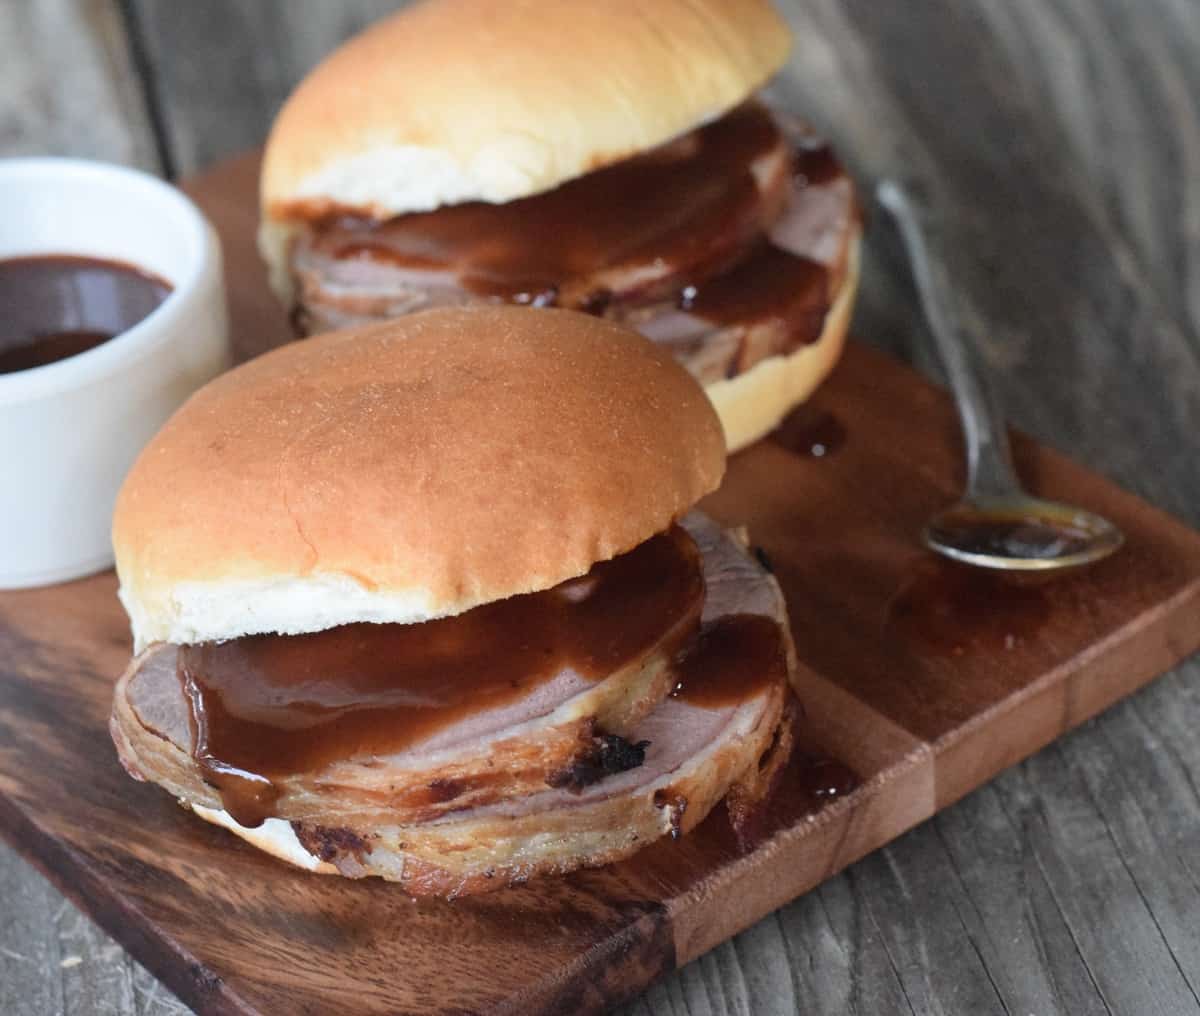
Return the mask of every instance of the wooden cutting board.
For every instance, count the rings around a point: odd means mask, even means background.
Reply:
[[[828,384],[775,435],[732,459],[726,483],[705,507],[728,524],[747,524],[787,592],[806,691],[801,750],[769,815],[764,841],[740,855],[720,808],[691,836],[654,845],[626,863],[457,902],[411,901],[393,885],[310,876],[288,869],[185,813],[157,788],[132,782],[121,772],[105,729],[112,685],[129,658],[130,644],[112,573],[42,590],[0,594],[0,828],[62,888],[194,1008],[207,1013],[590,1013],[624,999],[891,839],[1160,673],[1200,646],[1200,535],[1050,450],[1018,438],[1018,467],[1035,491],[1100,510],[1124,528],[1129,543],[1118,557],[1050,583],[1013,585],[945,566],[920,549],[916,536],[925,517],[953,498],[961,482],[959,441],[947,396],[892,359],[853,343]],[[256,160],[248,158],[221,166],[189,185],[223,235],[238,351],[247,356],[287,339],[284,317],[268,293],[254,248]]]

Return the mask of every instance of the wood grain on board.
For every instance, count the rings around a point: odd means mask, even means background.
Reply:
[[[894,5],[843,0],[778,0],[796,35],[781,94],[820,124],[865,184],[884,172],[904,171],[931,188],[939,211],[957,236],[954,268],[992,376],[1019,425],[1194,524],[1200,524],[1200,472],[1194,465],[1200,410],[1200,236],[1195,180],[1200,177],[1200,24],[1193,0],[1013,0]],[[624,1011],[630,1016],[941,1011],[991,1013],[1200,1013],[1200,894],[1193,853],[1200,836],[1200,665],[1192,661],[703,958],[660,980]],[[386,0],[209,0],[203,5],[147,0],[0,0],[0,155],[58,152],[186,172],[261,140],[278,103],[307,67],[357,25],[391,6]],[[184,1011],[174,997],[0,843],[0,1011],[18,1016],[105,1014],[174,1016]],[[870,229],[856,334],[933,371],[903,259],[887,229]],[[1027,244],[1032,231],[1076,236],[1082,216],[1082,256],[1069,270],[1052,244]],[[993,187],[1005,173],[1025,177],[1019,217],[1009,224],[1012,187]],[[997,269],[1021,295],[998,306],[990,289]],[[140,35],[149,65],[136,68],[122,21]],[[148,94],[161,114],[157,139],[136,99]],[[890,421],[897,443],[906,439],[904,413]]]
[[[131,651],[112,573],[58,587],[0,595],[0,824],[20,848],[187,1002],[203,1012],[596,1012],[636,993],[665,971],[696,957],[920,821],[1177,662],[1200,643],[1200,535],[1028,439],[1017,443],[1019,468],[1040,492],[1102,510],[1127,531],[1128,546],[1112,560],[1050,583],[1007,585],[942,565],[918,547],[921,521],[952,497],[962,480],[953,415],[945,395],[884,354],[853,344],[819,396],[774,436],[733,459],[725,485],[705,506],[727,524],[747,524],[787,593],[806,690],[801,750],[772,808],[763,842],[741,854],[719,809],[691,836],[655,844],[622,864],[465,900],[413,902],[389,884],[328,879],[294,872],[184,812],[156,787],[130,782],[117,764],[105,728],[113,679]],[[223,235],[236,332],[247,355],[288,337],[283,314],[267,292],[253,244],[255,163],[252,156],[225,165],[189,186]],[[811,759],[832,758],[859,775],[856,790],[822,797]],[[830,413],[845,437],[813,456],[813,434],[828,431]],[[899,418],[907,439],[894,440]]]

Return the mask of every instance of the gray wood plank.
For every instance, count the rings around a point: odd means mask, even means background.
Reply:
[[[322,0],[208,0],[204,3],[171,3],[160,0],[135,0],[132,6],[148,46],[152,85],[166,115],[167,138],[176,171],[187,174],[220,158],[261,144],[273,117],[299,79],[336,44],[383,15],[403,6],[402,0],[344,0],[335,4]]]
[[[1193,0],[1032,0],[890,5],[861,0],[791,0],[783,5],[798,35],[792,67],[774,91],[820,124],[864,181],[898,167],[926,184],[948,219],[968,310],[984,332],[983,352],[1015,421],[1194,523],[1200,522],[1200,475],[1194,467],[1200,390],[1200,25]],[[1166,678],[879,853],[657,985],[624,1010],[632,1014],[911,1012],[1136,1013],[1200,1011],[1200,866],[1190,849],[1200,830],[1200,668],[1193,664]],[[204,5],[138,0],[135,4],[175,162],[184,172],[258,142],[287,91],[323,52],[395,2],[299,0],[209,0]],[[36,17],[22,0],[0,0],[0,86],[23,101],[0,104],[0,152],[62,151],[154,166],[153,145],[112,4],[41,0]],[[178,1004],[136,965],[103,966],[110,944],[11,853],[0,850],[0,899],[12,904],[0,925],[0,1012],[105,1012],[175,1012]],[[887,231],[876,229],[868,249],[857,332],[936,371],[924,348],[906,269]],[[6,46],[23,54],[58,53],[52,65],[3,60]]]
[[[31,155],[72,155],[122,163],[154,171],[160,168],[139,81],[134,74],[117,0],[0,0],[0,152],[0,156]]]
[[[0,1012],[8,1016],[44,1016],[51,1013],[78,1016],[111,1016],[118,1013],[140,1016],[184,1016],[189,1010],[93,922],[59,894],[47,881],[6,845],[0,844],[0,898],[5,906],[0,914]]]
[[[117,0],[0,0],[0,145],[0,156],[67,155],[99,159],[156,171],[160,168],[140,82],[135,75]],[[41,1016],[48,1013],[92,1014],[185,1012],[168,994],[168,1005],[141,1006],[139,998],[163,996],[163,989],[107,936],[78,911],[5,844],[0,844],[0,1012],[17,1016]]]
[[[60,907],[69,906],[45,881],[35,876],[31,869],[5,845],[0,845],[0,897],[5,903],[0,936],[0,1011],[16,1013],[22,1016],[64,1011],[60,951],[53,925],[53,917]]]
[[[1104,817],[1082,785],[1082,775],[1076,768],[1088,749],[1073,741],[1068,748],[1055,747],[1043,752],[1003,787],[1006,810],[1024,827],[1034,859],[1050,887],[1060,912],[1104,1002],[1113,1012],[1161,1014],[1195,1011],[1198,1002],[1158,924],[1158,919],[1129,868],[1130,858],[1123,853]],[[1158,874],[1167,878],[1170,868],[1163,864]]]
[[[1051,888],[1030,855],[1028,839],[1005,811],[999,790],[989,786],[938,817],[932,825],[945,850],[953,874],[956,905],[964,914],[964,926],[1010,1012],[1064,1012],[1080,1014],[1105,1012],[1105,1004],[1053,898]],[[1001,782],[1017,778],[1009,773]]]
[[[1200,279],[1196,271],[1200,240],[1200,203],[1194,183],[1200,174],[1200,69],[1194,56],[1200,46],[1200,22],[1195,5],[1185,0],[1155,0],[1151,19],[1135,5],[1068,0],[1049,6],[1033,0],[1020,0],[1015,4],[983,6],[984,15],[1009,21],[996,37],[1019,57],[1031,47],[1039,51],[1025,84],[1052,103],[1065,129],[1064,138],[1078,164],[1087,166],[1105,209],[1126,233],[1149,272],[1157,296],[1195,327],[1200,320]]]
[[[823,0],[792,11],[798,31],[809,40],[791,69],[792,92],[839,141],[851,162],[866,179],[897,168],[921,181],[944,213],[966,309],[979,325],[981,347],[1013,418],[1027,429],[1171,508],[1185,511],[1196,502],[1198,474],[1189,467],[1195,421],[1200,418],[1200,373],[1196,340],[1190,325],[1156,297],[1153,271],[1139,262],[1135,247],[1104,212],[1098,190],[1064,141],[1065,131],[1051,107],[1019,85],[1023,68],[1002,49],[978,12],[986,3],[949,5],[940,13],[936,32],[906,6]],[[870,339],[919,334],[921,327],[896,308],[912,304],[870,277],[864,287],[862,319]],[[877,228],[871,242],[876,273],[903,280],[907,275],[889,231]],[[820,73],[832,58],[842,62],[834,80]],[[1152,408],[1143,396],[1165,388],[1166,399]],[[1174,224],[1161,223],[1165,243]],[[1145,469],[1148,454],[1155,457],[1155,471]]]

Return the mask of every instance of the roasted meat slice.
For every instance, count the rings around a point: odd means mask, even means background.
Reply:
[[[816,341],[849,271],[858,213],[851,181],[805,124],[752,103],[720,120],[641,156],[563,185],[554,191],[506,204],[454,206],[380,222],[344,217],[296,228],[288,250],[299,330],[309,334],[447,305],[502,301],[580,308],[625,323],[664,343],[704,385],[741,375],[763,360]],[[738,156],[721,158],[705,151],[730,146]]]
[[[635,737],[650,743],[642,766],[597,782],[578,795],[557,789],[496,805],[453,813],[428,824],[361,829],[297,822],[295,836],[307,851],[349,877],[377,875],[403,884],[412,895],[461,895],[486,891],[543,874],[557,874],[623,859],[664,835],[680,835],[693,829],[735,785],[758,783],[760,762],[769,754],[782,722],[788,688],[781,661],[773,679],[720,707],[695,705],[670,697],[638,727]]]
[[[313,809],[250,830],[235,824],[194,780],[177,791],[183,804],[284,859],[314,870],[334,870],[353,877],[375,875],[403,883],[413,895],[452,895],[485,891],[541,874],[597,865],[626,857],[657,837],[689,831],[731,790],[738,820],[759,806],[790,751],[792,647],[779,586],[737,539],[696,512],[684,520],[703,557],[707,589],[701,637],[682,655],[672,675],[678,690],[629,731],[627,740],[645,752],[641,765],[597,779],[582,789],[546,787],[473,806],[458,806],[428,821],[404,822],[378,809],[345,809],[346,788],[325,788],[327,812],[319,812],[320,794],[312,795]],[[173,751],[186,760],[184,748],[160,741],[157,752]]]
[[[520,616],[506,607],[480,607],[488,615],[468,628],[475,640],[464,646],[462,620],[449,621],[446,637],[431,636],[438,623],[402,628],[390,642],[382,629],[366,626],[361,642],[354,632],[291,637],[285,646],[251,639],[251,649],[268,650],[302,678],[297,684],[276,688],[255,682],[252,700],[241,689],[242,711],[266,711],[279,718],[279,697],[290,696],[296,704],[284,712],[285,738],[259,728],[266,762],[284,765],[268,814],[297,820],[315,816],[361,822],[426,820],[445,812],[535,792],[549,786],[579,787],[606,772],[641,761],[636,745],[622,738],[668,694],[675,680],[672,658],[697,625],[704,600],[704,562],[692,538],[679,528],[636,551],[643,563],[601,565],[587,575],[539,595],[570,598],[581,610],[618,609],[633,611],[630,620],[603,619],[605,628],[638,626],[640,651],[623,666],[598,681],[567,665],[513,693],[503,668],[527,637],[517,630],[506,652],[496,625]],[[221,808],[213,774],[196,763],[196,713],[180,666],[188,651],[159,643],[136,658],[118,684],[112,729],[122,760],[133,775],[161,783],[183,799]],[[416,637],[416,648],[432,660],[433,681],[465,653],[470,667],[498,671],[491,697],[475,683],[470,698],[433,724],[397,741],[395,724],[419,709],[430,715],[419,687],[400,683],[389,693],[400,702],[401,714],[384,713],[374,724],[355,697],[353,678],[344,684],[349,700],[336,714],[318,710],[325,727],[306,726],[314,711],[306,675],[327,679],[326,666],[355,673],[355,658],[372,667],[379,652],[401,652],[414,644],[403,639],[405,633]],[[365,719],[368,733],[350,741],[363,747],[351,757],[332,756],[313,765],[309,749],[325,730],[360,730]],[[610,569],[669,568],[672,574],[643,577],[660,589],[628,588]],[[382,679],[391,685],[409,661],[385,657],[379,662]],[[372,750],[372,734],[382,732],[387,751]],[[306,762],[286,769],[299,746]],[[660,618],[638,616],[656,605],[664,610]],[[230,681],[245,685],[242,669],[232,670]],[[596,592],[605,581],[617,582],[608,593]]]

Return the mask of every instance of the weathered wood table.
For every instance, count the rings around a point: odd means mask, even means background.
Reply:
[[[920,179],[935,197],[955,244],[954,268],[1010,416],[1024,428],[1195,525],[1200,523],[1200,13],[1196,0],[951,0],[898,4],[856,0],[790,0],[784,5],[798,37],[794,58],[777,94],[823,127],[863,183],[897,170]],[[1192,662],[657,986],[627,1009],[641,1014],[843,1012],[1200,1013],[1200,693],[1200,667]],[[0,155],[55,153],[110,159],[177,176],[260,141],[271,115],[298,76],[338,40],[394,5],[383,0],[205,0],[0,0]],[[184,1007],[5,846],[0,846],[0,1014],[176,1013]],[[856,335],[908,357],[930,372],[910,284],[895,241],[881,228],[870,237]],[[902,411],[894,440],[905,441]]]

